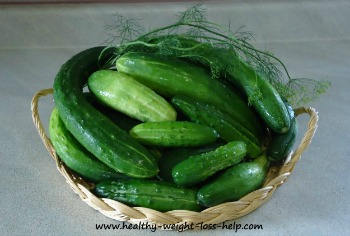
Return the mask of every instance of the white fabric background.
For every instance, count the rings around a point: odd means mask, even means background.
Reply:
[[[0,235],[151,235],[176,234],[176,232],[118,230],[100,231],[95,230],[95,224],[107,223],[119,223],[107,218],[84,203],[66,184],[43,145],[31,120],[30,101],[35,92],[43,88],[51,87],[55,75],[63,62],[76,53],[86,48],[102,44],[108,37],[104,30],[104,26],[113,22],[113,14],[121,13],[128,17],[142,19],[148,29],[171,22],[175,13],[196,3],[111,4],[45,5],[0,5],[0,180],[1,191],[0,196]],[[239,231],[239,235],[349,235],[350,209],[349,165],[350,151],[349,99],[350,77],[350,1],[328,1],[324,0],[292,1],[283,0],[245,1],[235,0],[218,2],[210,1],[204,2],[210,20],[226,25],[230,19],[233,28],[245,25],[247,30],[254,32],[256,40],[253,44],[261,49],[273,51],[275,55],[284,61],[293,77],[306,77],[331,80],[332,88],[319,100],[309,105],[318,109],[320,118],[318,130],[310,148],[305,152],[288,181],[278,189],[268,202],[252,213],[235,222],[243,224],[263,224],[264,230]],[[41,100],[39,111],[46,126],[53,103],[50,97]],[[234,233],[229,230],[214,230],[216,231],[186,232],[192,235],[230,235]],[[300,134],[306,129],[307,115],[300,118]]]

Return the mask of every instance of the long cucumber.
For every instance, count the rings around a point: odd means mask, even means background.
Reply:
[[[261,132],[260,127],[256,125],[260,122],[254,110],[249,107],[247,103],[234,88],[229,87],[217,80],[213,79],[208,71],[200,67],[183,61],[173,57],[169,57],[161,56],[149,53],[141,53],[131,52],[123,55],[117,59],[116,64],[117,70],[130,75],[139,81],[165,97],[171,98],[176,95],[183,95],[192,97],[214,105],[220,108],[226,112],[249,130],[255,134]]]
[[[128,135],[129,134],[120,128],[104,115],[93,107],[87,100],[83,92],[83,88],[91,74],[99,69],[99,57],[104,47],[95,47],[83,51],[77,54],[63,64],[56,77],[53,85],[54,93],[54,102],[62,120],[67,128],[73,135],[84,147],[101,161],[116,171],[132,177],[145,178],[156,176],[158,172],[158,167],[154,158],[148,150]]]
[[[203,208],[197,203],[197,191],[179,187],[174,184],[165,182],[149,180],[129,179],[131,180],[109,181],[103,182],[96,185],[95,191],[98,196],[112,199],[126,203],[132,206],[145,207],[164,212],[174,210],[185,210],[198,211]]]
[[[118,173],[100,161],[84,148],[73,136],[66,128],[61,119],[56,108],[54,108],[50,116],[49,129],[50,138],[56,152],[59,156],[62,161],[72,170],[88,180],[95,182],[99,182],[109,180],[113,180],[124,179],[128,176]]]
[[[193,122],[183,121],[166,121],[164,122],[150,122],[142,123],[132,128],[129,133],[136,140],[142,144],[147,146],[170,147],[196,147],[205,145],[213,143],[217,140],[218,135],[215,129],[205,125],[199,124]]]
[[[200,42],[190,39],[178,36],[173,36],[183,48],[187,48],[187,50],[177,51],[179,57],[184,58],[193,55],[197,56],[190,59],[195,62],[197,57],[200,65],[204,65],[210,69],[214,63],[216,68],[221,74],[224,77],[231,82],[238,88],[245,93],[248,98],[254,98],[249,101],[270,129],[277,133],[284,133],[288,131],[290,126],[290,119],[281,97],[274,87],[270,84],[267,78],[265,78],[244,61],[240,60],[238,56],[233,52],[226,49],[216,47],[208,43]],[[162,40],[162,38],[149,39],[153,43],[157,43],[157,41]],[[231,58],[231,62],[227,62],[227,58]]]

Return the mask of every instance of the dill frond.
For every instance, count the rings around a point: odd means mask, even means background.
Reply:
[[[117,42],[122,44],[122,43],[130,41],[135,38],[140,36],[144,30],[140,23],[139,25],[139,20],[133,19],[128,19],[122,15],[120,14],[116,14],[114,23],[105,26],[107,33],[110,37],[109,39],[104,42],[108,45],[113,45]]]
[[[265,52],[254,47],[251,42],[254,38],[254,34],[246,30],[244,26],[240,27],[234,32],[230,23],[226,27],[207,20],[206,10],[200,3],[177,14],[175,23],[144,32],[136,20],[127,19],[120,15],[116,15],[116,22],[106,28],[112,31],[110,43],[114,44],[118,38],[120,42],[116,47],[116,54],[112,64],[121,54],[131,51],[146,51],[167,56],[177,57],[183,59],[208,67],[214,79],[221,77],[225,77],[229,71],[239,70],[241,64],[244,63],[249,65],[254,70],[256,74],[270,82],[281,96],[294,106],[304,105],[316,99],[328,89],[330,83],[326,81],[319,81],[311,79],[291,78],[287,69],[283,62],[271,52]],[[249,104],[258,99],[262,96],[258,86],[256,86],[248,89],[252,92],[248,99]],[[203,47],[209,48],[214,56],[205,54]]]

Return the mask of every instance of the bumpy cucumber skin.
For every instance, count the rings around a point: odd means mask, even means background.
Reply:
[[[99,57],[104,47],[95,47],[83,51],[75,55],[62,66],[55,79],[53,87],[54,91],[53,93],[55,105],[59,113],[62,120],[67,128],[73,135],[84,147],[101,161],[116,171],[132,177],[141,178],[148,178],[157,175],[158,171],[157,164],[153,156],[149,153],[147,149],[130,137],[127,132],[121,129],[103,114],[99,112],[87,101],[83,91],[83,87],[86,82],[88,77],[94,72],[98,70]]]
[[[284,133],[288,131],[290,127],[290,119],[281,97],[272,85],[268,81],[267,79],[263,77],[246,64],[242,62],[237,62],[239,69],[235,70],[236,69],[231,70],[230,77],[233,82],[244,90],[248,96],[252,95],[256,92],[253,86],[255,85],[259,90],[261,94],[261,98],[255,99],[252,100],[252,104],[255,109],[265,122],[270,129],[277,133]]]
[[[254,158],[259,156],[262,152],[262,146],[260,141],[261,137],[256,137],[251,133],[244,127],[229,116],[214,106],[202,102],[185,96],[176,96],[172,99],[172,103],[180,110],[189,117],[191,121],[199,123],[210,126],[216,130],[219,134],[221,138],[228,142],[235,141],[244,141],[247,145],[247,153],[250,157]]]
[[[101,162],[85,149],[73,136],[66,128],[61,119],[56,108],[54,108],[50,116],[49,129],[50,138],[53,146],[56,152],[59,156],[62,161],[72,170],[87,180],[97,183],[102,181],[124,179],[128,178],[127,176],[120,173],[118,173]]]
[[[287,108],[289,115],[290,115],[291,123],[290,129],[285,133],[281,134],[277,133],[272,133],[271,135],[271,139],[267,147],[266,153],[270,161],[279,161],[284,159],[292,150],[293,146],[295,143],[298,132],[298,123],[296,117],[295,119],[294,111],[292,107],[289,103],[285,101],[285,104]]]
[[[218,135],[216,130],[208,126],[191,122],[183,121],[167,121],[163,122],[150,122],[142,123],[134,127],[130,131],[130,136],[142,144],[147,146],[170,147],[196,147],[205,145],[213,143],[217,140]]]
[[[270,129],[277,133],[284,133],[288,131],[290,126],[290,120],[282,99],[274,87],[268,82],[267,78],[265,78],[246,63],[242,61],[233,53],[225,49],[215,47],[210,44],[196,41],[191,39],[180,37],[175,37],[181,45],[183,47],[194,48],[190,50],[183,51],[184,54],[191,55],[198,55],[198,58],[204,58],[204,60],[200,60],[200,64],[206,64],[206,67],[211,68],[211,63],[215,64],[223,77],[230,81],[238,88],[245,93],[248,98],[255,95],[258,89],[261,95],[259,99],[253,99],[251,102],[254,108],[263,120]],[[222,61],[227,61],[227,57],[232,58],[231,63],[227,64],[223,64]],[[157,41],[157,39],[151,39],[151,41]],[[179,50],[179,56],[183,56]]]
[[[205,180],[219,171],[239,163],[241,162],[246,155],[246,143],[239,141],[233,141],[222,146],[213,151],[189,157],[175,166],[172,171],[172,175],[175,183],[180,186],[184,187],[189,186],[199,183]]]
[[[253,109],[249,108],[246,101],[241,98],[238,91],[233,91],[235,88],[229,87],[217,80],[212,78],[208,71],[200,67],[180,60],[172,57],[164,57],[148,53],[126,53],[119,58],[116,62],[116,66],[119,71],[130,75],[163,96],[170,98],[176,95],[185,95],[207,102],[216,106],[227,112],[231,116],[249,130],[255,134],[261,132],[256,125],[260,122]]]
[[[131,206],[145,207],[164,212],[175,210],[182,210],[199,211],[203,208],[197,203],[197,191],[190,189],[182,188],[170,183],[165,182],[148,180],[130,179],[131,180],[113,181],[108,181],[97,184],[95,188],[96,194],[101,197],[113,199],[127,204]]]
[[[88,85],[89,89],[102,103],[131,117],[139,120],[145,122],[176,121],[176,110],[162,97],[149,88],[125,74],[116,71],[108,70],[100,70],[93,73],[88,80]]]
[[[114,123],[119,127],[125,131],[128,132],[135,126],[141,123],[141,121],[132,118],[116,110],[106,106],[98,101],[91,93],[85,93],[85,95],[89,103],[96,109],[102,113]]]
[[[172,171],[173,169],[177,164],[191,156],[197,155],[215,150],[216,149],[225,144],[221,142],[217,142],[212,144],[201,147],[195,148],[174,148],[164,152],[158,163],[159,167],[159,177],[164,181],[175,183],[174,182],[172,175]]]
[[[268,168],[269,162],[265,154],[264,154],[250,162],[244,162],[229,168],[223,173],[209,183],[201,187],[198,192],[197,197],[200,204],[206,207],[210,207],[226,202],[239,200],[240,198],[253,191],[259,188],[263,183],[267,175]]]

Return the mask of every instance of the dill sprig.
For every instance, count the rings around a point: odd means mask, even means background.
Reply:
[[[104,42],[104,44],[110,45],[114,45],[116,43],[117,39],[119,43],[123,44],[124,42],[128,42],[141,35],[144,30],[144,29],[137,19],[128,19],[122,15],[120,14],[116,14],[115,17],[115,22],[109,25],[106,25],[105,28],[107,31],[106,33],[110,36],[109,39]]]
[[[283,62],[270,52],[260,50],[254,47],[251,42],[254,37],[253,32],[246,31],[244,27],[240,27],[235,31],[231,31],[231,25],[225,26],[208,21],[205,9],[203,8],[202,4],[198,4],[184,11],[177,14],[177,20],[172,24],[157,28],[144,33],[140,24],[135,20],[126,19],[120,15],[116,15],[116,22],[106,28],[114,32],[110,34],[111,38],[109,41],[109,47],[115,47],[115,55],[111,59],[106,66],[113,67],[119,56],[131,51],[147,51],[162,55],[182,58],[197,63],[209,66],[213,79],[225,75],[225,71],[236,70],[242,61],[254,69],[256,73],[269,81],[281,95],[285,98],[294,106],[299,106],[304,105],[316,99],[327,90],[330,85],[329,81],[319,81],[307,78],[292,78]],[[256,99],[260,99],[261,95],[258,86],[250,89],[254,92],[248,98],[249,103]],[[211,47],[217,56],[213,57],[204,55],[201,47]],[[115,45],[117,40],[119,40],[119,44]]]

